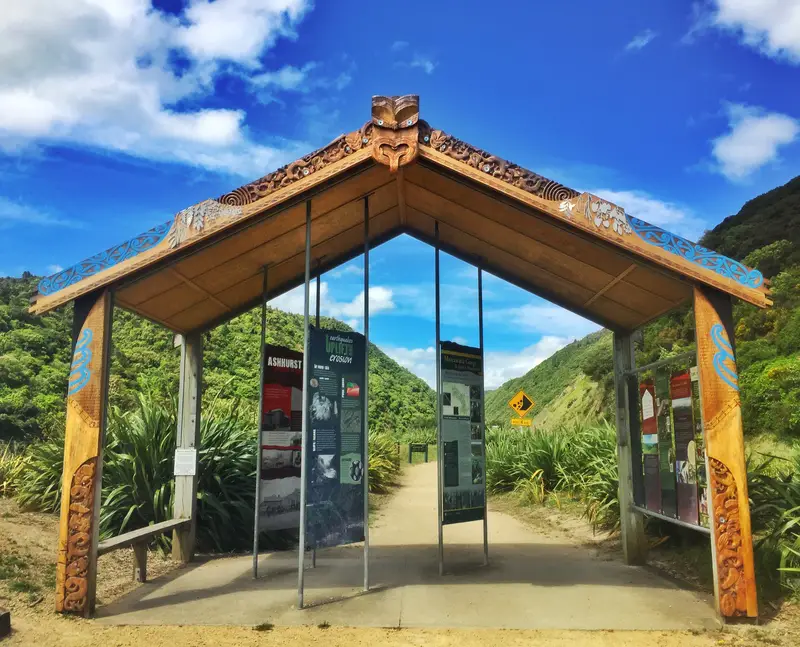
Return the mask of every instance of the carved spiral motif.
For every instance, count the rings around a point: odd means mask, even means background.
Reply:
[[[154,247],[164,239],[174,222],[170,220],[126,242],[108,249],[56,274],[41,280],[38,286],[38,292],[42,295],[50,295],[91,276]]]
[[[265,197],[280,189],[284,188],[320,170],[328,165],[338,161],[365,147],[370,142],[373,128],[371,121],[367,123],[358,130],[339,137],[326,146],[302,157],[253,182],[238,188],[220,197],[217,202],[232,206],[243,206]]]
[[[732,346],[726,337],[723,325],[720,322],[712,326],[710,332],[711,339],[717,350],[713,358],[713,366],[720,379],[733,389],[739,392],[738,379],[738,375],[735,370],[735,360]],[[725,363],[732,362],[734,367],[733,369]]]
[[[517,165],[468,144],[439,130],[432,129],[428,123],[422,120],[419,123],[419,139],[420,143],[493,177],[546,200],[559,202],[579,196],[578,192]]]
[[[737,485],[734,477],[727,466],[716,458],[709,457],[713,520],[715,531],[717,570],[719,589],[720,608],[723,615],[729,617],[747,615],[747,592],[742,551],[742,538],[739,514],[739,506]]]
[[[66,560],[64,588],[63,610],[79,613],[86,611],[88,584],[89,556],[92,540],[92,514],[94,502],[94,479],[96,471],[96,458],[91,458],[84,462],[75,472],[71,483],[68,524],[68,533],[66,545]]]
[[[763,284],[763,276],[760,271],[748,268],[736,260],[729,258],[632,216],[628,215],[629,222],[634,231],[646,242],[712,271],[726,278],[733,279],[745,287],[758,288]]]
[[[73,396],[86,386],[91,377],[90,365],[92,358],[92,351],[89,346],[93,338],[93,332],[91,328],[84,328],[76,344],[70,371],[69,378],[68,395]]]

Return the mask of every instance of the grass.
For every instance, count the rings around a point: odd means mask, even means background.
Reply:
[[[173,461],[176,444],[176,402],[160,401],[149,395],[141,395],[134,410],[124,412],[115,407],[109,413],[104,459],[100,531],[102,539],[172,518],[174,495]],[[252,536],[256,455],[256,436],[250,415],[234,402],[224,402],[215,397],[204,410],[201,420],[201,439],[198,460],[198,542],[200,550],[226,552],[249,548]],[[7,446],[0,455],[8,466],[14,461],[14,477],[8,483],[20,505],[25,509],[56,513],[60,505],[64,442],[63,435],[55,436],[30,445],[24,454],[11,453]],[[371,493],[385,494],[395,486],[401,468],[396,443],[389,434],[372,432],[370,436],[369,480]],[[162,534],[156,541],[159,548],[169,552],[172,536]]]
[[[547,430],[528,430],[492,429],[487,434],[487,487],[492,492],[514,492],[521,501],[530,505],[546,503],[559,505],[560,500],[579,500],[584,515],[594,527],[612,530],[619,526],[618,478],[615,429],[610,423],[603,422],[596,424],[579,424]],[[748,462],[748,484],[755,543],[757,578],[762,596],[772,600],[785,593],[800,599],[800,451],[795,449],[793,454],[783,451],[774,454],[752,453]],[[649,522],[647,531],[671,543],[671,539],[681,542],[680,530],[668,524]],[[758,446],[762,449],[784,449],[762,437]],[[682,568],[697,570],[687,562]],[[700,550],[708,550],[705,543]]]
[[[254,630],[259,632],[270,631],[274,628],[274,624],[270,622],[265,622],[254,626]]]

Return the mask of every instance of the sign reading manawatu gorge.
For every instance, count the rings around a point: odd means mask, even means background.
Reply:
[[[450,342],[441,342],[441,440],[442,454],[438,459],[442,461],[443,481],[442,523],[449,524],[483,519],[485,514],[485,459],[483,451],[484,417],[483,397],[484,398],[482,358],[480,349],[460,345]]]
[[[310,545],[314,547],[327,547],[364,541],[364,471],[365,467],[364,446],[365,423],[363,419],[366,347],[364,336],[357,333],[312,328],[310,332],[308,401],[309,441],[307,452],[307,532]]]
[[[274,345],[265,345],[263,375],[263,402],[261,420],[261,440],[259,522],[259,530],[299,529],[302,440],[302,353]]]

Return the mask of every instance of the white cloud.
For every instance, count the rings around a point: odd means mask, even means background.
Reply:
[[[569,343],[572,339],[556,336],[544,336],[539,341],[516,352],[506,351],[489,351],[485,353],[485,389],[494,389],[510,379],[523,375]],[[435,367],[436,354],[433,346],[422,348],[410,348],[387,345],[381,345],[381,349],[395,361],[425,381],[433,389],[436,385]]]
[[[707,26],[711,26],[734,33],[744,44],[757,50],[766,56],[786,60],[795,64],[800,64],[800,0],[712,0],[711,5],[706,11],[695,11],[696,25],[691,33]]]
[[[433,345],[426,348],[411,348],[399,347],[388,345],[381,345],[380,347],[390,358],[422,379],[432,388],[436,388],[435,364],[436,354]]]
[[[325,76],[318,62],[310,62],[300,67],[289,65],[282,67],[277,70],[246,77],[249,86],[263,104],[278,100],[277,92],[292,92],[302,94],[306,94],[319,89],[340,91],[350,84],[355,65],[350,59],[345,59],[346,69],[334,77]]]
[[[637,51],[642,49],[645,47],[656,38],[658,34],[651,29],[647,29],[638,34],[630,41],[625,45],[625,51]]]
[[[778,157],[779,149],[795,141],[800,133],[800,124],[798,120],[784,114],[767,112],[760,108],[738,104],[728,105],[729,132],[712,141],[712,153],[718,165],[718,171],[730,180],[739,180],[743,179]]]
[[[264,49],[272,47],[279,37],[296,38],[294,27],[310,7],[310,3],[304,0],[195,0],[191,0],[183,15],[188,23],[178,29],[177,39],[195,59],[203,60],[225,59],[253,67],[258,66],[258,58]],[[144,0],[133,0],[134,4],[141,6]]]
[[[82,224],[78,222],[61,218],[39,210],[31,206],[0,197],[0,229],[5,229],[20,225],[52,226],[72,228],[81,228]]]
[[[410,68],[419,68],[429,75],[433,73],[437,65],[435,61],[429,57],[416,53],[409,64]]]
[[[51,265],[48,265],[46,268],[47,272],[51,274],[55,274],[59,272],[63,271],[64,268],[62,266],[55,264]]]
[[[671,202],[658,199],[642,191],[630,190],[593,189],[589,191],[625,209],[626,213],[641,219],[651,224],[656,225],[693,240],[698,240],[705,228],[704,222],[698,218],[686,207]]]
[[[321,315],[336,318],[344,321],[353,327],[358,328],[363,320],[364,300],[364,290],[360,291],[355,298],[350,301],[338,301],[331,296],[329,284],[323,280],[320,286]],[[301,285],[272,300],[270,305],[281,310],[297,314],[304,314],[304,286]],[[369,290],[370,300],[370,317],[395,309],[392,289],[381,286],[370,286]],[[316,287],[313,281],[310,286],[309,308],[310,316],[314,318],[316,311]]]
[[[348,275],[363,276],[363,263],[347,263],[325,273],[333,278],[341,278]]]
[[[393,42],[391,46],[391,50],[394,51],[399,51],[408,47],[409,43],[406,41],[402,40],[398,40],[394,42]]]
[[[256,73],[261,55],[281,37],[293,37],[293,30],[311,4],[305,0],[191,0],[181,16],[170,15],[153,8],[149,0],[5,0],[0,25],[0,149],[15,151],[32,142],[69,144],[93,147],[150,159],[174,162],[250,175],[275,167],[296,153],[255,143],[248,138],[243,110],[188,108],[213,92],[217,78],[232,70]]]
[[[558,306],[542,303],[530,303],[518,307],[486,309],[484,315],[486,321],[503,324],[521,331],[538,333],[548,336],[566,337],[572,339],[579,338],[599,329],[598,325],[578,315]]]
[[[540,340],[518,352],[498,351],[485,352],[485,389],[494,389],[509,380],[523,375],[569,343],[573,339],[557,336],[544,336]]]

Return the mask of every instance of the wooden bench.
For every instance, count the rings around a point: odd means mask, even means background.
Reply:
[[[415,452],[420,453],[424,453],[424,459],[427,464],[428,460],[428,443],[409,443],[409,449],[408,462],[412,464],[412,453]]]
[[[191,519],[174,519],[161,522],[128,532],[98,543],[98,556],[102,555],[121,548],[133,547],[135,559],[133,577],[137,582],[146,582],[147,547],[151,540],[157,535],[181,528],[191,523]]]

